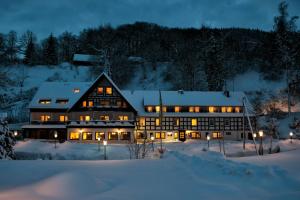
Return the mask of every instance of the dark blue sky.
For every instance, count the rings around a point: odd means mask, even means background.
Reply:
[[[15,30],[20,33],[28,29],[34,31],[40,37],[44,37],[50,33],[59,34],[66,30],[77,33],[84,28],[89,27],[95,27],[99,25],[109,23],[114,26],[126,23],[132,23],[136,21],[147,21],[170,27],[199,27],[204,24],[214,27],[233,27],[256,28],[267,30],[271,30],[273,25],[273,17],[278,14],[277,9],[280,0],[0,0],[0,32],[6,33],[10,30]],[[300,13],[300,0],[288,0],[290,15],[295,15]],[[298,28],[300,24],[298,20]]]

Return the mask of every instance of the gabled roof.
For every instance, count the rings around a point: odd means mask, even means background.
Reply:
[[[46,108],[57,109],[67,109],[71,107],[84,93],[90,86],[92,84],[89,82],[44,82],[39,88],[29,105],[29,109],[36,108],[41,108],[48,109]],[[56,103],[57,98],[58,99],[68,99],[68,102],[66,104],[62,104]],[[44,99],[48,99],[52,100],[50,104],[40,104],[39,101]],[[79,93],[74,93],[74,89],[79,89]]]
[[[128,99],[123,95],[121,91],[104,71],[103,73],[101,73],[98,77],[90,86],[81,96],[73,105],[70,105],[72,106],[68,109],[70,110],[79,102],[83,99],[84,95],[92,91],[92,90],[95,86],[100,80],[100,79],[104,77],[105,78],[109,81],[109,82],[125,100],[128,105],[129,105],[137,112]]]

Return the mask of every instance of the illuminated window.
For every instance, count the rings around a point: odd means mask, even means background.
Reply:
[[[189,107],[189,112],[194,112],[194,107]]]
[[[222,136],[220,132],[213,132],[212,137],[215,138],[221,138]]]
[[[165,106],[163,106],[162,109],[163,112],[167,112],[167,107]]]
[[[192,119],[191,124],[192,122],[192,126],[197,126],[197,119]]]
[[[80,134],[77,132],[71,132],[70,135],[70,140],[79,140]]]
[[[64,122],[68,121],[68,116],[62,115],[59,116],[59,120],[60,122]]]
[[[178,139],[178,133],[176,131],[174,134],[174,139]]]
[[[235,111],[236,113],[240,113],[241,111],[240,107],[235,107]]]
[[[111,140],[118,140],[118,133],[114,132],[109,132],[108,135],[108,139]]]
[[[92,140],[92,133],[90,132],[83,132],[82,135],[82,139],[85,140]]]
[[[226,111],[230,113],[231,111],[232,113],[232,107],[227,107],[227,110]]]
[[[179,118],[174,118],[174,121],[173,122],[175,126],[179,126]]]
[[[200,139],[201,137],[200,133],[198,132],[191,132],[191,138],[194,139]]]
[[[51,99],[41,99],[40,101],[39,99],[39,104],[50,104],[51,103]]]
[[[105,140],[105,133],[103,132],[96,132],[95,134],[95,138],[97,141],[100,136],[100,140]]]
[[[87,107],[87,102],[85,101],[82,102],[82,107]]]
[[[160,124],[160,119],[158,118],[156,118],[155,122],[156,126],[159,126]]]
[[[157,113],[160,112],[160,106],[155,106],[155,110]]]
[[[122,116],[124,115],[120,115],[119,117],[118,115],[119,120],[124,121],[128,121],[128,116],[126,115]]]
[[[90,116],[88,115],[84,116],[80,116],[80,121],[90,121]]]
[[[156,132],[155,134],[155,138],[158,139],[165,139],[165,133],[163,132]]]
[[[139,122],[140,124],[140,126],[145,126],[145,118],[140,118]]]
[[[209,109],[210,114],[211,113],[215,112],[215,107],[210,106]]]
[[[152,106],[148,106],[147,108],[147,112],[153,112],[153,107]]]
[[[101,115],[100,118],[100,120],[107,121],[109,120],[109,116],[107,115]]]
[[[57,99],[56,102],[57,104],[61,104],[64,105],[68,103],[68,99]]]
[[[221,107],[221,112],[224,113],[226,112],[226,107]]]
[[[180,107],[179,106],[175,106],[174,110],[176,111],[174,112],[180,112]]]
[[[103,87],[98,87],[97,89],[97,93],[101,95],[103,95],[104,91]]]
[[[40,118],[41,121],[45,122],[50,120],[50,115],[41,115]]]
[[[120,140],[130,140],[130,134],[131,136],[130,132],[122,132],[119,134]]]
[[[106,95],[112,95],[112,87],[106,87]]]
[[[79,93],[80,91],[80,89],[76,88],[74,88],[73,91],[75,93]]]
[[[200,112],[200,107],[198,106],[195,107],[195,112]]]

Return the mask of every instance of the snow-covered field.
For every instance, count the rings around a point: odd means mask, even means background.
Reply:
[[[288,141],[280,141],[283,152],[276,154],[267,154],[263,156],[237,157],[225,157],[217,152],[219,148],[217,140],[212,142],[209,151],[202,151],[208,144],[204,141],[164,144],[167,150],[162,159],[127,160],[36,160],[0,161],[0,199],[28,199],[32,200],[41,199],[150,199],[259,199],[300,199],[300,174],[298,166],[300,165],[300,141],[295,140],[292,144]],[[57,149],[53,149],[55,144],[36,141],[18,142],[16,151],[36,152],[42,149],[53,154],[69,155],[75,152],[81,156],[99,154],[96,144],[85,144],[69,143],[59,144]],[[127,150],[125,145],[110,145],[108,152],[109,159],[114,159],[114,152],[126,157]],[[237,142],[226,143],[227,152],[241,151],[241,144]],[[247,143],[247,149],[251,150],[251,144]]]

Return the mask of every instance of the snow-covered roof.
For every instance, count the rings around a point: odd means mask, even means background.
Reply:
[[[97,55],[80,54],[74,54],[73,61],[78,62],[100,62],[102,59],[102,57]]]
[[[29,108],[44,108],[63,109],[67,109],[71,107],[83,94],[89,87],[91,83],[89,82],[44,82],[39,88],[29,105]],[[46,104],[41,104],[40,101],[42,100],[50,100],[50,103]],[[68,100],[65,104],[61,104],[56,102],[58,100],[64,100]]]

